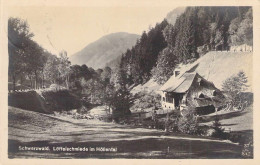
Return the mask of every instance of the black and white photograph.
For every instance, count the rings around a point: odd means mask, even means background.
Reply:
[[[254,159],[254,144],[253,116],[254,112],[253,65],[254,43],[253,44],[254,7],[249,5],[232,6],[232,5],[204,6],[173,5],[147,7],[143,6],[62,6],[11,5],[7,7],[8,67],[8,159]]]

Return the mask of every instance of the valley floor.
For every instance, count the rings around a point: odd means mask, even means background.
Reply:
[[[9,158],[187,158],[241,158],[241,153],[242,147],[237,144],[232,143],[228,141],[224,141],[210,138],[204,138],[193,136],[184,136],[180,135],[172,136],[163,136],[163,131],[141,128],[135,128],[128,126],[111,123],[107,123],[97,120],[88,120],[84,119],[78,120],[59,117],[52,115],[47,115],[35,112],[28,111],[12,107],[9,107],[9,123],[8,127],[9,139],[8,149],[9,153]],[[113,152],[92,151],[84,152],[70,152],[54,151],[52,147],[94,147],[92,148],[98,147],[113,148]],[[40,147],[47,146],[51,149],[48,151],[25,151],[19,150],[19,146],[22,147]]]

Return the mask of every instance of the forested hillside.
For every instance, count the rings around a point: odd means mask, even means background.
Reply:
[[[217,50],[229,50],[230,46],[245,44],[252,45],[253,36],[252,35],[253,28],[252,7],[187,7],[184,13],[177,18],[174,25],[170,24],[165,20],[159,24],[158,24],[148,32],[144,32],[141,37],[141,38],[133,48],[124,53],[121,63],[121,68],[126,72],[130,82],[136,84],[141,84],[147,82],[152,76],[158,83],[162,84],[168,80],[172,73],[175,66],[180,63],[186,64],[194,61],[207,52]]]
[[[161,52],[167,45],[167,44],[163,35],[163,31],[167,25],[169,25],[167,21],[165,20],[158,24],[148,32],[144,31],[140,39],[136,44],[131,50],[127,50],[125,54],[122,56],[121,63],[121,67],[124,68],[125,72],[127,72],[129,80],[129,82],[132,82],[136,84],[144,83],[144,82],[148,81],[151,76],[151,72],[150,72],[152,68],[155,64],[157,60],[160,51]]]

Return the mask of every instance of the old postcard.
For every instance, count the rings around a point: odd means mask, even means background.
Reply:
[[[253,64],[257,61],[256,53],[259,45],[257,41],[257,18],[258,2],[238,3],[185,3],[165,1],[159,4],[154,1],[101,1],[97,3],[79,0],[74,2],[46,1],[1,1],[1,45],[3,60],[1,75],[4,83],[3,100],[1,120],[6,121],[1,143],[6,143],[6,150],[1,152],[6,161],[14,162],[26,159],[123,159],[190,159],[246,159],[256,164],[257,154],[256,110],[257,96],[257,74]]]

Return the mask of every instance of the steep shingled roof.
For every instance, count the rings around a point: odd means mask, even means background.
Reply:
[[[163,91],[169,92],[184,93],[189,90],[190,86],[191,86],[193,81],[197,74],[196,72],[190,73],[186,72],[176,77],[172,77],[159,89]]]

